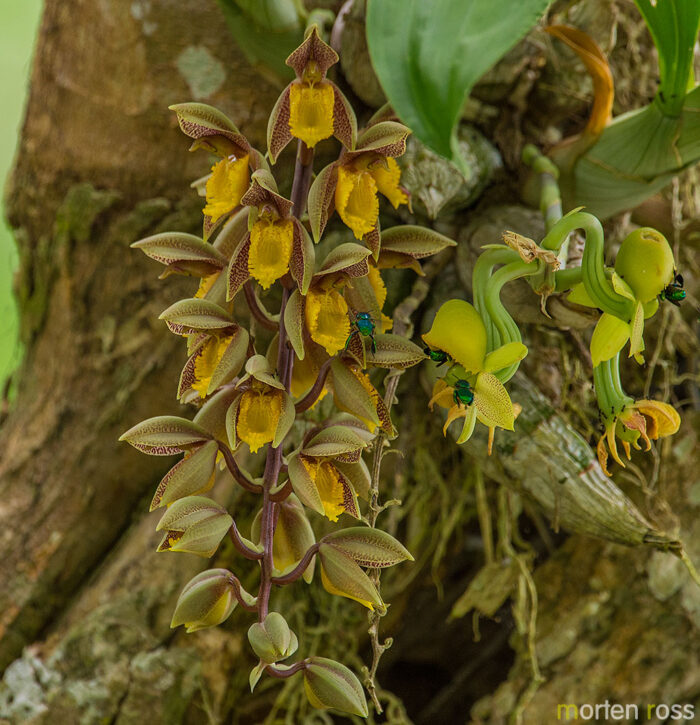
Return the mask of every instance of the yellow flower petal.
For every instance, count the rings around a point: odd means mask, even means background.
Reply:
[[[612,358],[624,347],[630,336],[630,328],[629,324],[612,315],[604,313],[598,322],[593,333],[590,346],[593,365],[595,367],[601,363]]]
[[[328,355],[334,355],[343,348],[350,333],[351,326],[348,314],[348,306],[342,295],[337,290],[331,289],[327,291],[309,290],[305,303],[305,318],[307,328],[312,339],[327,350]]]
[[[332,86],[327,82],[321,82],[311,86],[295,81],[290,87],[290,108],[289,125],[292,136],[302,140],[308,147],[313,147],[320,141],[330,137],[333,133],[335,95]]]
[[[518,342],[512,342],[498,348],[487,355],[484,364],[484,370],[487,372],[496,372],[512,365],[521,360],[527,355],[528,351],[527,347],[523,344]]]
[[[597,303],[592,299],[586,290],[582,282],[574,285],[567,297],[568,301],[583,306],[595,308],[597,307]]]
[[[251,451],[255,452],[263,445],[273,441],[281,414],[283,401],[283,392],[279,390],[261,391],[251,389],[244,392],[240,399],[236,429],[238,437],[249,445]]]
[[[512,402],[503,384],[493,375],[489,373],[482,373],[478,375],[474,389],[474,405],[480,414],[493,425],[512,431],[514,427],[514,414]]]
[[[441,306],[437,313],[430,331],[423,336],[423,340],[432,348],[446,352],[469,372],[476,373],[483,371],[487,344],[486,331],[481,317],[472,305],[462,300],[454,299],[448,301]]]
[[[294,398],[301,398],[312,387],[317,378],[319,369],[312,359],[310,355],[306,355],[304,359],[300,361],[295,355],[291,383],[291,393]],[[327,394],[327,389],[324,387],[312,409]]]
[[[399,186],[401,171],[399,166],[394,158],[381,159],[371,165],[371,173],[376,183],[378,191],[384,195],[390,202],[397,209],[399,205],[408,203],[408,196]],[[386,168],[384,165],[384,159],[386,162]]]
[[[644,358],[642,354],[645,348],[643,339],[644,321],[644,308],[642,302],[637,302],[633,318],[630,324],[630,348],[629,357],[634,356],[635,360],[640,364],[644,364]]]
[[[198,392],[201,398],[206,397],[211,378],[217,366],[221,360],[228,346],[232,339],[231,335],[220,338],[212,337],[207,340],[195,362],[194,370],[195,380],[191,387]]]
[[[436,404],[443,408],[448,409],[452,408],[454,404],[453,395],[453,389],[447,385],[443,379],[438,379],[435,384],[433,390],[433,394],[428,404],[431,411]]]
[[[220,275],[220,271],[217,271],[200,279],[200,283],[197,291],[195,294],[195,298],[204,298]]]
[[[280,219],[273,221],[259,218],[253,225],[250,236],[251,240],[248,258],[248,269],[250,274],[264,289],[268,289],[273,283],[288,271],[293,246],[294,225],[292,219]]]
[[[383,308],[387,295],[387,290],[380,273],[379,269],[374,265],[370,263],[369,268],[369,272],[367,278],[374,292],[379,308]]]
[[[647,433],[650,438],[656,439],[672,435],[678,432],[681,420],[680,416],[673,406],[660,401],[650,400],[639,400],[633,406],[645,417],[647,424]]]
[[[300,456],[301,461],[317,488],[323,505],[325,515],[330,521],[334,522],[338,520],[339,515],[345,512],[345,495],[338,471],[329,461],[315,460]]]
[[[379,209],[377,194],[377,186],[373,177],[370,172],[363,170],[358,170],[353,167],[341,165],[338,169],[338,179],[335,192],[335,206],[342,220],[353,232],[356,238],[360,239],[375,228],[378,219]]]
[[[248,155],[247,154],[238,159],[232,158],[223,159],[212,167],[212,174],[206,184],[206,204],[203,213],[211,218],[213,224],[221,217],[234,209],[239,203],[241,198],[248,188],[250,182],[249,177]]]

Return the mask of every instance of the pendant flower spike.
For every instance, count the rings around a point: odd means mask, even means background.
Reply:
[[[185,134],[194,140],[189,150],[203,149],[222,158],[212,168],[212,172],[206,181],[206,205],[204,209],[204,236],[205,240],[210,236],[214,229],[234,211],[248,188],[250,180],[250,172],[267,166],[261,154],[252,147],[236,126],[224,113],[209,105],[198,103],[182,103],[168,107],[176,113],[180,128]]]
[[[326,78],[327,70],[339,60],[335,51],[319,37],[317,26],[313,25],[307,32],[305,40],[286,60],[286,64],[295,71],[297,78],[283,91],[270,116],[268,127],[268,153],[273,165],[281,152],[294,137],[302,141],[312,149],[319,141],[334,136],[348,149],[354,148],[357,132],[355,115],[349,103],[337,86]]]
[[[519,342],[511,342],[487,353],[487,336],[484,324],[476,309],[466,301],[454,299],[443,304],[438,311],[430,331],[422,337],[430,349],[445,352],[453,362],[445,376],[437,381],[429,404],[432,410],[434,403],[449,410],[443,431],[445,435],[450,423],[461,418],[465,419],[457,444],[465,443],[471,437],[477,420],[489,428],[489,455],[491,452],[495,427],[513,430],[515,413],[512,401],[496,373],[523,359],[527,354],[527,347]]]
[[[302,294],[306,294],[312,277],[314,265],[314,247],[304,227],[292,213],[292,202],[279,195],[273,178],[269,171],[261,169],[253,173],[250,187],[240,200],[243,205],[250,207],[248,220],[249,232],[242,239],[232,255],[228,272],[228,299],[232,300],[248,279],[253,278],[265,289],[289,272],[295,281]]]

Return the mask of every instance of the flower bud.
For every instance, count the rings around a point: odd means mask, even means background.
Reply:
[[[647,302],[657,296],[673,280],[674,270],[674,258],[669,243],[661,233],[651,228],[642,227],[629,234],[622,243],[615,262],[615,271],[630,287],[639,301]]]
[[[304,670],[304,685],[306,694],[312,706],[321,709],[332,708],[366,718],[369,715],[365,696],[358,678],[345,666],[332,660],[321,657],[311,657],[308,661],[308,665]]]
[[[286,658],[293,654],[297,650],[298,644],[296,635],[292,632],[283,616],[276,612],[270,612],[262,623],[255,623],[248,629],[248,639],[255,654],[265,663],[273,663]]]
[[[171,629],[184,624],[188,633],[201,629],[219,625],[228,618],[237,605],[233,584],[230,572],[225,569],[212,569],[200,573],[191,580],[184,588],[178,599],[171,623]]]

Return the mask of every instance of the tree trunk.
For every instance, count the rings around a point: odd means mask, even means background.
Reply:
[[[280,91],[256,72],[236,49],[214,0],[102,0],[46,0],[25,122],[8,194],[8,212],[22,257],[16,284],[26,355],[17,379],[17,394],[0,433],[0,519],[6,551],[0,563],[0,668],[6,669],[0,695],[0,722],[261,723],[281,690],[277,684],[246,695],[248,670],[254,663],[244,636],[250,622],[238,611],[226,626],[188,636],[168,629],[174,603],[184,583],[208,563],[190,556],[155,554],[154,516],[146,516],[148,496],[173,460],[145,457],[116,440],[132,424],[159,413],[190,415],[173,398],[185,351],[156,316],[193,286],[190,279],[158,281],[155,265],[128,247],[137,238],[168,229],[198,232],[202,204],[188,185],[207,171],[205,155],[190,154],[168,105],[196,99],[224,109],[257,148],[265,149],[266,118]],[[440,438],[438,419],[427,419],[419,372],[408,372],[399,389],[400,462],[387,466],[384,484],[405,501],[405,513],[391,508],[387,518],[417,556],[414,568],[385,579],[391,608],[381,627],[396,640],[379,670],[379,682],[394,692],[392,722],[468,722],[501,724],[524,704],[523,723],[553,722],[562,703],[691,703],[700,709],[700,594],[677,560],[665,553],[547,530],[538,511],[538,486],[555,486],[555,472],[528,469],[525,446],[538,447],[538,468],[547,469],[541,425],[560,432],[567,471],[598,465],[577,457],[585,444],[570,423],[584,427],[572,401],[563,402],[562,386],[591,413],[590,394],[564,370],[580,352],[579,333],[562,331],[561,316],[554,326],[527,325],[529,382],[516,383],[522,401],[550,400],[527,434],[512,434],[489,464],[482,458],[483,440],[462,449]],[[484,548],[475,510],[474,465],[487,466],[487,501],[495,510],[497,481],[523,493],[528,516],[519,518],[531,544],[539,599],[536,648],[545,681],[535,692],[526,641],[507,605],[498,606],[494,621],[482,622],[482,640],[473,643],[467,619],[444,621],[483,563]],[[629,489],[643,513],[640,524],[681,536],[692,558],[700,562],[700,526],[693,518],[700,501],[693,450],[697,437],[697,413],[686,413],[675,456],[664,449],[657,493]],[[482,243],[497,242],[512,213],[531,220],[533,213],[515,204],[508,179],[499,178],[478,208],[446,223],[462,244],[458,255],[441,277],[436,296],[468,286],[469,258]],[[511,54],[518,74],[492,83],[488,101],[516,129],[506,143],[503,122],[492,129],[508,164],[526,118],[541,124],[547,78],[538,86],[541,52],[526,41]],[[353,653],[366,647],[364,616],[334,600],[327,637]],[[245,513],[246,502],[226,475],[219,476],[215,497]],[[538,320],[538,302],[510,299],[524,324]],[[554,116],[580,111],[578,103],[548,96]],[[596,8],[629,16],[627,4],[599,1]],[[291,680],[276,704],[284,709],[295,703]],[[637,19],[621,26],[622,43],[641,27]],[[634,60],[617,47],[619,66],[629,75]],[[225,547],[216,560],[235,567],[235,554]],[[544,509],[557,525],[557,503]],[[566,327],[589,324],[568,318]],[[698,351],[688,342],[688,360]]]

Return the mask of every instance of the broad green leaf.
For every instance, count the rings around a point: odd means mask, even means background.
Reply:
[[[425,145],[461,166],[465,166],[458,151],[455,129],[466,97],[477,80],[525,35],[549,5],[549,0],[468,0],[369,0],[367,12],[367,37],[371,58],[381,84],[391,104],[401,119]]]
[[[336,425],[325,428],[310,440],[308,444],[302,449],[302,453],[307,456],[324,457],[331,457],[354,452],[366,447],[366,443],[351,429],[345,426]]]
[[[658,52],[660,83],[656,99],[666,115],[677,116],[683,107],[685,93],[693,82],[693,57],[700,21],[700,0],[634,0],[649,29]]]

